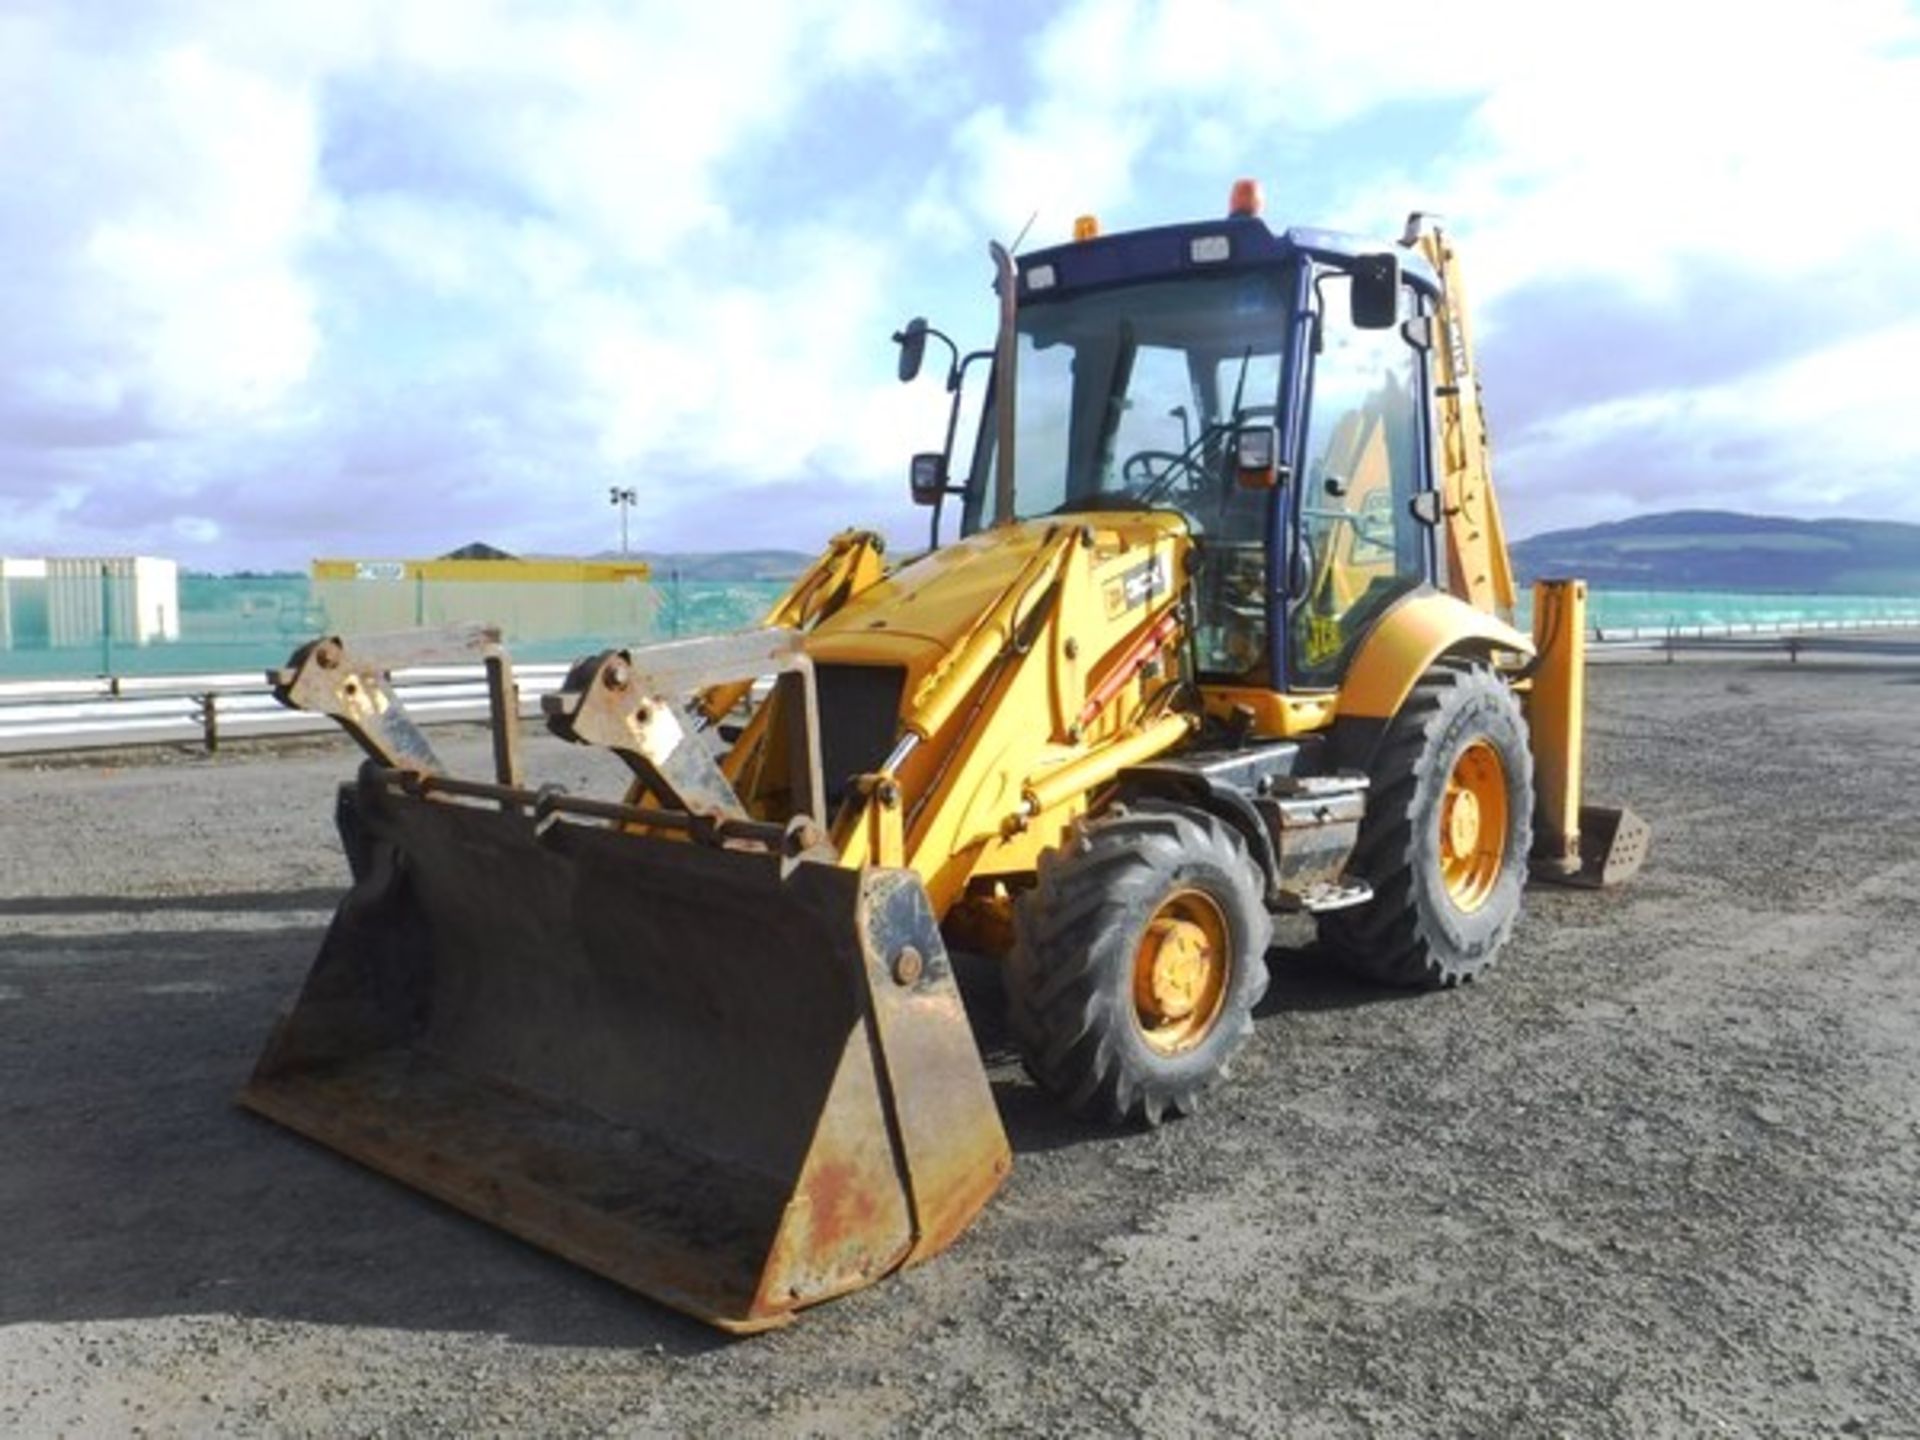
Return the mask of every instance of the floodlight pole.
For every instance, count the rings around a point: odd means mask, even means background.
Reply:
[[[619,508],[621,524],[621,554],[624,560],[629,555],[628,532],[628,513],[630,508],[637,500],[635,488],[614,486],[609,489],[610,502]]]

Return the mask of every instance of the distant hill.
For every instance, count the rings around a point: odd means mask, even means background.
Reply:
[[[675,552],[635,551],[631,558],[643,560],[652,567],[654,581],[662,583],[677,572],[682,580],[711,582],[766,581],[789,581],[817,557],[815,553],[770,549],[715,552]],[[602,552],[596,559],[619,559],[617,552]]]
[[[1857,595],[1920,595],[1920,525],[1855,519],[1803,520],[1716,511],[1690,510],[1643,515],[1615,523],[1543,533],[1513,544],[1514,562],[1523,582],[1538,576],[1573,575],[1612,588],[1659,589],[1719,589],[1772,592],[1820,592]]]

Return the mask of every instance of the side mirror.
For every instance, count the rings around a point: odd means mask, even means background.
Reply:
[[[1355,328],[1376,330],[1393,328],[1398,321],[1400,297],[1400,257],[1392,251],[1357,257],[1352,264],[1350,294],[1351,322]]]
[[[1234,431],[1236,482],[1240,488],[1251,490],[1270,490],[1283,483],[1285,475],[1278,463],[1278,428],[1271,425],[1242,425]]]
[[[922,366],[928,330],[928,323],[925,317],[913,317],[902,330],[895,332],[892,338],[900,347],[897,371],[899,380],[904,384],[916,379]]]
[[[942,452],[924,452],[913,455],[910,466],[910,489],[913,502],[918,505],[929,506],[937,504],[947,491],[947,458]]]

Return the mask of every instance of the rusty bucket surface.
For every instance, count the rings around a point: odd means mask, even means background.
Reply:
[[[356,875],[294,1009],[279,1023],[241,1099],[247,1107],[629,1287],[732,1331],[759,1330],[941,1249],[966,1227],[1008,1171],[1008,1147],[926,895],[912,872],[839,866],[653,837],[407,793],[369,770],[341,795],[341,828]]]

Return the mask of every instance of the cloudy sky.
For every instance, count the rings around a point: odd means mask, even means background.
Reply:
[[[1920,8],[1884,0],[1825,0],[1816,7],[1626,0],[1601,6],[1114,0],[1058,5],[858,0],[783,3],[515,4],[468,1],[0,0],[0,553],[158,552],[198,567],[302,566],[315,555],[432,554],[476,538],[521,551],[580,553],[617,542],[608,484],[636,487],[635,542],[655,547],[813,546],[847,522],[920,534],[904,496],[905,456],[939,437],[938,385],[896,386],[889,331],[919,311],[973,344],[989,338],[988,236],[1058,242],[1083,210],[1118,228],[1219,214],[1235,175],[1263,178],[1270,219],[1394,234],[1410,207],[1446,213],[1469,265],[1506,505],[1518,533],[1685,505],[1920,519]]]

